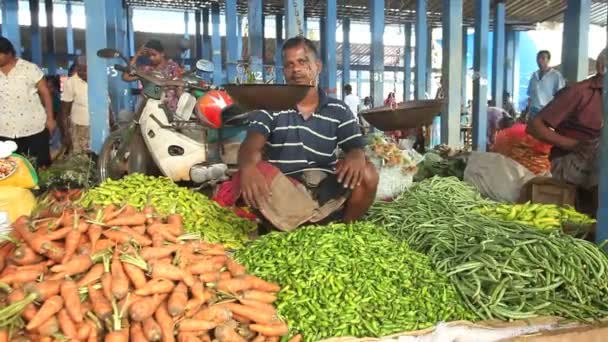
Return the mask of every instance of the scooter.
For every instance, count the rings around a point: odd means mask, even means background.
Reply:
[[[128,174],[139,173],[150,175],[163,175],[177,182],[192,182],[199,185],[214,185],[228,178],[230,167],[236,165],[236,156],[241,137],[226,139],[221,136],[224,129],[229,128],[244,131],[248,122],[248,114],[235,104],[225,91],[207,84],[193,72],[186,74],[180,79],[168,79],[158,72],[151,72],[127,66],[129,61],[119,52],[112,49],[102,49],[97,52],[98,57],[109,59],[120,58],[126,65],[114,64],[115,70],[137,76],[143,84],[143,100],[134,114],[133,122],[111,133],[104,143],[98,162],[99,177],[101,181],[109,178],[118,179]],[[170,87],[177,90],[179,97],[178,106],[174,113],[163,104],[164,93]],[[200,59],[196,64],[196,69],[201,72],[213,72],[213,63]]]

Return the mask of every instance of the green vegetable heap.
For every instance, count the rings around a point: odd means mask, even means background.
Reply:
[[[302,333],[305,341],[313,341],[336,336],[381,336],[402,331],[426,328],[444,320],[470,319],[474,317],[466,310],[446,277],[434,271],[427,257],[413,251],[405,244],[399,242],[377,227],[368,223],[359,223],[350,225],[336,224],[325,226],[312,226],[303,228],[291,233],[272,233],[252,242],[248,247],[237,251],[236,258],[245,265],[252,274],[280,284],[282,289],[278,296],[278,313],[289,322],[292,334]]]
[[[454,178],[440,178],[436,177],[422,182],[391,203],[377,203],[371,208],[369,219],[385,228],[397,237],[406,241],[416,251],[427,254],[439,271],[447,273],[469,308],[475,311],[480,319],[521,319],[544,315],[551,315],[583,320],[603,317],[608,314],[608,256],[595,244],[563,234],[560,230],[541,230],[516,222],[489,218],[477,212],[480,206],[489,205],[472,188]]]
[[[219,205],[202,194],[177,185],[167,178],[159,178],[134,174],[117,181],[108,180],[87,192],[81,201],[82,206],[100,205],[105,206],[112,204],[120,205],[129,204],[140,210],[147,205],[151,205],[161,214],[177,213],[183,216],[184,227],[188,232],[200,233],[202,240],[217,243],[222,243],[228,248],[240,248],[248,238],[248,233],[257,228],[255,223],[238,217],[229,209],[220,207]]]

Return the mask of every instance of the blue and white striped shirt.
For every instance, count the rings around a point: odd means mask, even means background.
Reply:
[[[316,111],[306,121],[296,109],[274,112],[259,110],[252,112],[248,131],[261,133],[267,138],[264,159],[278,168],[287,175],[314,169],[333,173],[337,162],[337,153],[338,147],[346,152],[356,148],[362,148],[365,144],[355,116],[341,100],[329,97],[319,88],[319,105]]]

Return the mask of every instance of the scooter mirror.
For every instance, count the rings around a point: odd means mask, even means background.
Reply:
[[[211,61],[203,59],[201,59],[196,62],[196,68],[200,71],[205,72],[209,72],[209,73],[214,71],[214,65]]]
[[[97,56],[103,58],[109,59],[113,58],[117,58],[121,57],[121,53],[119,51],[112,49],[108,48],[104,48],[97,51]]]

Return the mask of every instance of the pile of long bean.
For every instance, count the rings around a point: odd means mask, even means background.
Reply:
[[[350,225],[339,224],[305,227],[291,233],[272,233],[250,243],[247,247],[236,252],[236,259],[244,264],[250,273],[281,285],[282,289],[278,296],[277,307],[279,315],[286,319],[291,329],[291,334],[302,333],[305,341],[313,341],[336,336],[382,336],[398,332],[425,328],[444,320],[470,319],[475,317],[464,305],[446,276],[435,271],[427,257],[413,251],[404,243],[399,241],[374,225],[367,223],[359,223]]]
[[[106,206],[110,204],[120,205],[129,204],[140,210],[147,205],[151,205],[161,214],[166,215],[174,212],[183,216],[185,230],[192,233],[200,233],[202,239],[209,242],[222,243],[229,248],[237,248],[242,247],[243,243],[248,240],[248,233],[256,229],[256,223],[240,218],[230,210],[222,207],[202,194],[177,185],[169,179],[164,177],[154,177],[137,174],[127,176],[120,180],[107,180],[95,188],[89,190],[82,198],[80,204],[86,207],[93,205]]]
[[[553,315],[584,320],[608,315],[608,257],[600,248],[592,243],[566,235],[558,231],[542,231],[518,223],[485,217],[473,210],[484,203],[474,189],[454,178],[433,178],[422,182],[392,202],[378,203],[370,211],[369,219],[405,241],[415,250],[427,254],[439,271],[447,273],[469,308],[475,311],[480,319],[520,319],[543,315]]]

